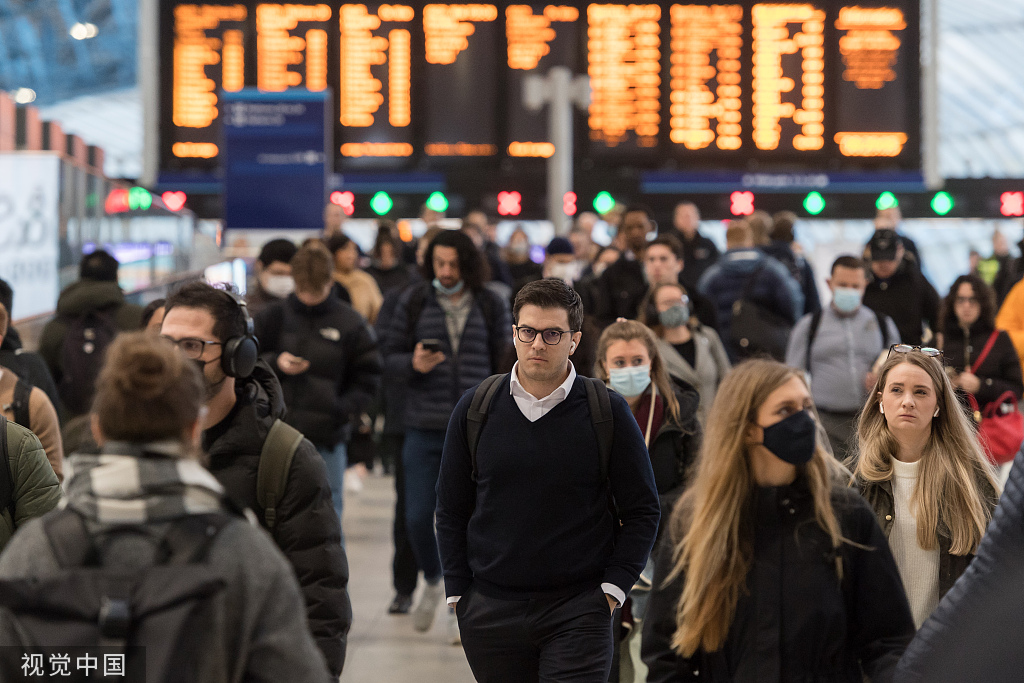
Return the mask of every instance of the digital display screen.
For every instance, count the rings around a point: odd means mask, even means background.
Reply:
[[[696,3],[542,3],[276,4],[257,2],[195,4],[161,0],[160,169],[211,173],[219,167],[221,94],[251,87],[273,92],[301,89],[331,92],[335,128],[334,169],[420,169],[483,164],[550,157],[555,151],[547,131],[547,110],[529,111],[523,103],[523,83],[530,74],[545,75],[556,65],[590,77],[591,104],[576,115],[576,158],[646,168],[693,163],[721,169],[819,168],[920,169],[919,0]]]

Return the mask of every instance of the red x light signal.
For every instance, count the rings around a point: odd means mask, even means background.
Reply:
[[[336,191],[331,193],[330,198],[330,202],[339,206],[342,207],[344,214],[350,217],[354,212],[354,194],[350,191],[340,192],[342,191]]]
[[[750,216],[754,211],[754,203],[755,197],[753,193],[749,191],[745,192],[736,191],[731,193],[730,198],[730,210],[733,215],[738,216]]]
[[[566,216],[574,216],[577,211],[577,195],[573,192],[567,192],[563,197],[563,211]]]
[[[501,215],[506,216],[518,216],[521,212],[521,195],[518,191],[506,192],[498,192],[497,198],[498,202],[497,212]]]
[[[1001,203],[1000,212],[1003,216],[1014,217],[1024,216],[1024,192],[1016,191],[1018,192],[1005,192],[1000,195],[1000,201]]]

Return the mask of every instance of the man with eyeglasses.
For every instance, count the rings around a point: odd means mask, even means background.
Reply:
[[[624,398],[579,376],[569,358],[580,344],[583,309],[579,295],[561,280],[545,279],[526,284],[516,297],[512,330],[518,360],[510,374],[494,379],[484,421],[471,451],[468,416],[477,391],[467,391],[455,408],[448,429],[437,487],[437,534],[449,604],[455,606],[467,658],[477,681],[608,681],[613,651],[612,615],[638,578],[653,545],[660,517],[658,496],[644,438]],[[608,394],[613,427],[605,464],[589,395]]]
[[[160,334],[174,343],[200,367],[206,384],[206,413],[203,423],[202,447],[209,456],[208,469],[224,486],[233,499],[253,510],[263,512],[257,500],[257,475],[263,447],[274,421],[286,413],[281,386],[269,365],[259,360],[250,374],[243,376],[231,364],[230,350],[233,341],[247,337],[249,323],[240,298],[200,281],[185,285],[168,298]],[[273,538],[294,569],[306,600],[308,624],[333,676],[341,675],[352,614],[347,588],[349,573],[347,558],[341,542],[340,522],[334,510],[324,461],[311,443],[303,438],[291,463],[285,489],[277,508],[277,521],[272,531]],[[264,515],[258,512],[259,521],[265,525]]]

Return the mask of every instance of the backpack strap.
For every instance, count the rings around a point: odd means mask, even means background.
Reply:
[[[10,464],[7,429],[8,420],[0,413],[0,467],[3,467],[0,471],[0,509],[5,508],[9,511],[11,520],[12,528],[15,523],[15,518],[16,503],[14,497],[14,476]]]
[[[582,377],[586,389],[592,424],[598,440],[601,480],[608,479],[611,449],[614,436],[614,423],[610,398],[607,386],[597,378]]]
[[[198,515],[186,515],[173,523],[162,540],[158,564],[173,565],[182,565],[200,562],[205,558],[210,546],[217,534],[237,516],[224,512]]]
[[[273,423],[261,450],[257,476],[257,503],[264,511],[264,520],[268,529],[273,530],[277,520],[277,507],[284,495],[292,460],[304,437],[302,433],[279,419]]]
[[[882,336],[883,350],[889,349],[890,344],[890,339],[889,330],[885,314],[873,309],[868,308],[875,314]]]
[[[817,311],[812,317],[808,334],[806,350],[805,369],[810,372],[812,346],[820,325],[822,318],[822,311]]]
[[[478,473],[476,453],[481,433],[487,419],[489,407],[495,394],[505,378],[509,376],[509,372],[490,376],[480,383],[474,393],[467,415],[467,423],[466,432],[471,461],[472,479],[476,482]]]
[[[31,429],[30,404],[31,394],[33,386],[19,378],[16,383],[14,389],[12,402],[10,406],[14,416],[14,422],[21,425],[27,429]]]
[[[406,327],[407,347],[411,350],[415,345],[415,329],[423,310],[429,291],[430,283],[418,283],[410,287],[411,291],[410,296],[406,308]]]
[[[70,508],[66,507],[43,517],[43,527],[55,558],[62,569],[68,569],[91,564],[97,559],[97,551],[87,528],[83,517]]]

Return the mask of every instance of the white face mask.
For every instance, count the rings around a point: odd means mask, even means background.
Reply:
[[[545,277],[559,278],[571,286],[579,276],[579,269],[577,261],[570,263],[551,263],[546,269]]]
[[[272,296],[279,298],[285,298],[294,291],[294,279],[288,275],[267,275],[262,285],[265,291]]]

